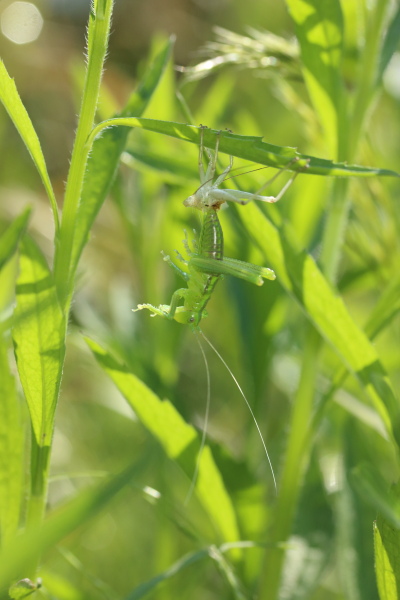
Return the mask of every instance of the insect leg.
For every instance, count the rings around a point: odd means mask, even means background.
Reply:
[[[186,265],[190,264],[188,262],[182,255],[179,251],[175,249],[175,253],[178,260],[184,264]]]
[[[182,288],[175,291],[172,296],[171,301],[169,308],[168,317],[170,319],[174,319],[174,318],[176,311],[179,307],[179,301],[185,297],[189,291],[188,288]]]
[[[263,189],[268,186],[280,176],[284,171],[288,170],[293,163],[298,163],[300,158],[296,157],[290,161],[287,165],[280,170],[270,179],[256,192],[255,196],[258,196]],[[296,171],[283,187],[280,191],[275,198],[275,203],[282,198],[282,197],[301,171]],[[308,167],[309,161],[308,158],[302,169],[304,172]],[[262,196],[260,197],[255,197],[256,200],[263,198]]]
[[[163,251],[160,252],[163,256],[163,260],[169,264],[176,272],[176,273],[186,281],[188,281],[190,278],[189,274],[184,271],[177,266],[171,259],[169,255],[165,255]],[[188,264],[186,260],[182,257],[183,261],[187,264]]]
[[[216,179],[213,185],[213,186],[217,187],[224,181],[231,170],[233,166],[233,156],[231,155],[229,160],[229,164],[226,168]]]
[[[204,272],[217,275],[230,275],[244,280],[259,286],[263,285],[263,279],[275,280],[275,274],[270,268],[262,267],[247,262],[225,257],[221,260],[205,258],[199,256],[195,256],[190,259],[191,265]]]
[[[209,180],[208,172],[209,174],[209,167],[213,160],[213,152],[204,146],[204,131],[207,127],[200,124],[200,135],[199,152],[198,165],[200,178],[200,182],[202,185]],[[206,153],[208,159],[207,170],[205,172],[204,165],[204,152]]]

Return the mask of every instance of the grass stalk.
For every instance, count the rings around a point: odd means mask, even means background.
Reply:
[[[73,274],[71,270],[71,260],[76,219],[90,148],[86,143],[94,123],[101,81],[103,66],[106,54],[113,4],[113,0],[98,0],[95,13],[91,13],[88,31],[88,60],[79,120],[71,158],[71,162],[67,181],[59,240],[56,244],[55,277],[61,304],[68,311],[69,300],[72,294],[73,280]]]

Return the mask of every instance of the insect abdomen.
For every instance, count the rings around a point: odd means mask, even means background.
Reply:
[[[223,234],[216,210],[210,209],[204,213],[203,222],[199,240],[199,255],[203,257],[215,260],[223,260],[223,253],[224,245]]]

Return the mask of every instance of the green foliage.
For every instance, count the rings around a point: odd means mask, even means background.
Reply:
[[[54,191],[37,133],[4,62],[0,63],[0,100],[29,153],[45,187],[54,223],[46,227],[39,200],[23,210],[5,202],[1,209],[0,276],[0,598],[119,599],[159,598],[297,600],[386,600],[397,597],[400,512],[398,494],[400,427],[398,388],[400,363],[397,335],[400,308],[398,178],[399,126],[395,101],[383,90],[387,69],[397,49],[400,14],[388,0],[369,2],[329,0],[290,0],[286,2],[297,41],[249,28],[247,36],[217,27],[217,41],[205,44],[206,60],[183,71],[178,91],[173,66],[173,39],[155,38],[151,60],[140,68],[139,84],[113,117],[99,98],[124,96],[101,77],[107,52],[113,0],[96,0],[88,16],[87,67],[60,221]],[[182,229],[193,230],[194,216],[181,202],[198,188],[199,121],[205,124],[204,145],[213,151],[219,139],[219,169],[225,168],[228,154],[239,160],[224,186],[276,196],[293,172],[296,179],[279,204],[259,207],[254,202],[220,212],[226,255],[273,268],[278,279],[260,288],[226,277],[211,299],[203,329],[242,383],[267,442],[279,486],[276,498],[260,440],[238,392],[215,354],[208,352],[209,371],[204,372],[201,350],[189,328],[130,310],[140,303],[167,304],[177,286],[159,253],[181,247]],[[209,391],[212,399],[211,418],[206,446],[192,424],[205,426],[202,407]],[[20,174],[19,187],[29,187],[23,158],[10,147],[10,162]],[[266,181],[265,166],[283,173]],[[188,498],[192,476],[199,471],[192,498]],[[269,143],[283,140],[302,149]]]

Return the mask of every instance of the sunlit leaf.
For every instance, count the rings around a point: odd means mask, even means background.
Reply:
[[[53,279],[45,260],[39,249],[29,238],[25,238],[21,245],[20,274],[17,283],[17,304],[15,312],[16,324],[13,330],[13,337],[18,371],[29,409],[34,433],[38,446],[49,446],[51,442],[55,409],[57,403],[65,350],[65,320],[59,305]]]
[[[375,564],[376,576],[380,600],[398,600],[400,593],[400,563],[399,559],[400,533],[399,529],[394,527],[393,524],[386,520],[383,516],[379,515],[374,525],[375,557]],[[397,485],[393,490],[395,494],[399,497],[399,486]]]
[[[28,114],[20,98],[13,79],[8,74],[3,61],[0,60],[0,99],[18,131],[25,145],[29,152],[41,178],[49,198],[51,204],[56,225],[58,228],[58,210],[56,201],[47,170],[46,164],[38,138]]]
[[[91,340],[86,340],[103,370],[109,375],[135,412],[142,423],[151,434],[158,440],[169,458],[176,461],[190,479],[195,471],[198,454],[200,447],[200,438],[194,428],[186,423],[168,400],[161,401],[143,382],[121,365],[99,345]],[[220,474],[214,462],[210,449],[206,446],[201,456],[197,481],[195,491],[213,523],[214,527],[222,540],[238,540],[239,536],[234,510]]]

